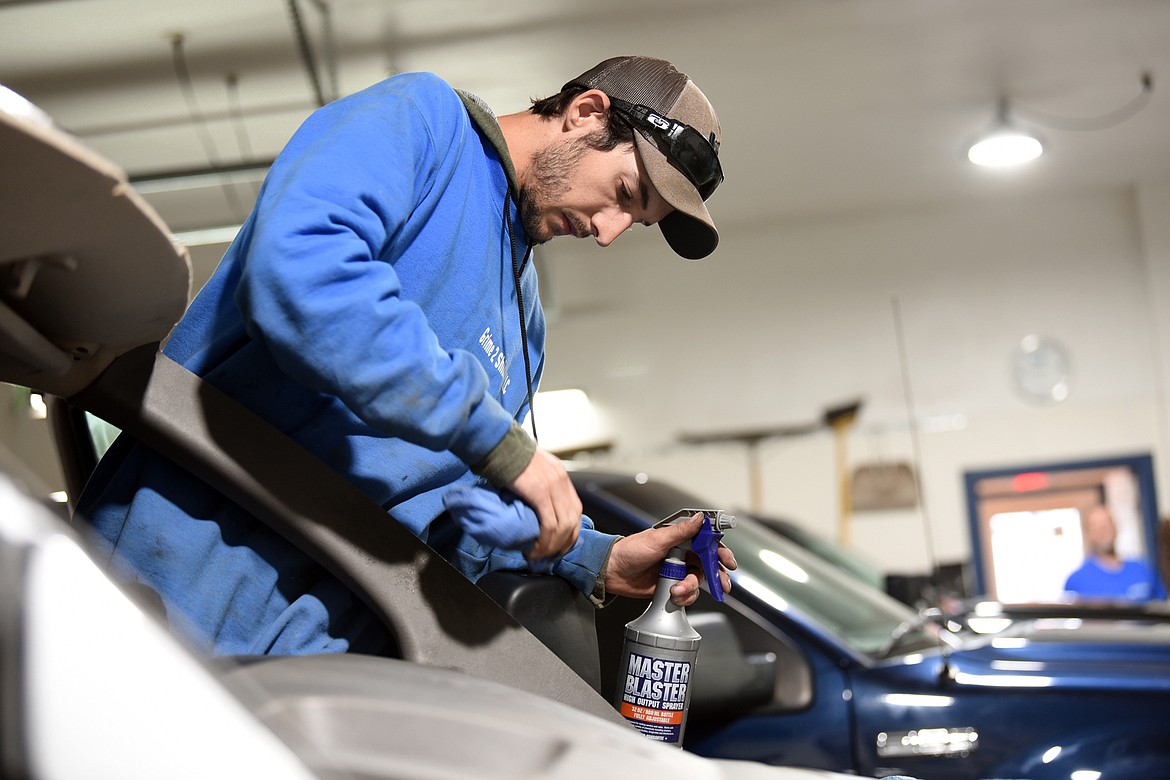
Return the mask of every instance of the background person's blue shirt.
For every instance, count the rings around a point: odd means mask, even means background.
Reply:
[[[1165,598],[1165,590],[1155,571],[1143,562],[1135,560],[1124,561],[1118,570],[1103,567],[1095,557],[1088,557],[1084,564],[1067,578],[1064,589],[1066,593],[1077,597],[1105,599],[1112,598],[1134,601],[1145,601]]]

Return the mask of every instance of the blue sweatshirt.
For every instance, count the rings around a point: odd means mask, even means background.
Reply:
[[[521,277],[529,358],[536,382],[543,366],[545,329],[533,265],[509,187],[512,167],[493,119],[471,118],[459,95],[433,74],[403,74],[327,105],[310,116],[274,162],[242,231],[167,342],[165,353],[247,406],[349,478],[393,517],[435,547],[472,581],[491,570],[527,568],[522,554],[486,547],[449,522],[435,529],[447,489],[477,483],[468,465],[482,463],[527,411],[527,387],[512,259],[524,264]],[[375,651],[386,637],[360,600],[298,550],[242,510],[165,460],[122,436],[103,460],[78,505],[104,542],[115,572],[153,587],[162,596],[172,626],[197,649],[222,654]],[[549,568],[590,595],[615,537],[599,534],[584,517],[582,537],[572,551]]]

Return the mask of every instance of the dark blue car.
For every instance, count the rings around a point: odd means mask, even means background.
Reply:
[[[927,780],[1027,778],[1031,780],[1151,780],[1170,777],[1170,622],[1155,611],[1137,612],[1121,619],[1087,611],[1003,617],[987,616],[924,617],[743,515],[724,541],[734,549],[740,566],[725,606],[706,596],[688,612],[703,636],[696,685],[741,676],[737,696],[695,702],[690,715],[686,748],[701,755],[839,770],[871,777],[902,773]],[[708,507],[702,499],[640,476],[577,472],[573,477],[588,514],[600,528],[627,534],[683,507]],[[638,610],[618,603],[598,612],[604,685],[612,684],[621,628]],[[738,643],[734,656],[724,652],[729,640]]]

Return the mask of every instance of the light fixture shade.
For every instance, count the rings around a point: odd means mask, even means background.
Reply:
[[[1009,118],[1009,103],[1007,97],[1001,97],[998,104],[996,124],[991,129],[975,139],[968,149],[968,160],[974,164],[987,167],[1008,167],[1021,164],[1039,157],[1043,152],[1043,145],[1034,135],[1015,126]]]
[[[968,150],[968,160],[977,165],[991,167],[1003,167],[1021,164],[1039,157],[1043,152],[1043,146],[1037,138],[1024,131],[1002,125],[977,139]]]

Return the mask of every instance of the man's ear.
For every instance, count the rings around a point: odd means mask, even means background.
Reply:
[[[590,131],[603,121],[609,110],[610,102],[608,95],[598,89],[591,89],[577,95],[570,103],[563,117],[562,129],[566,132]]]

